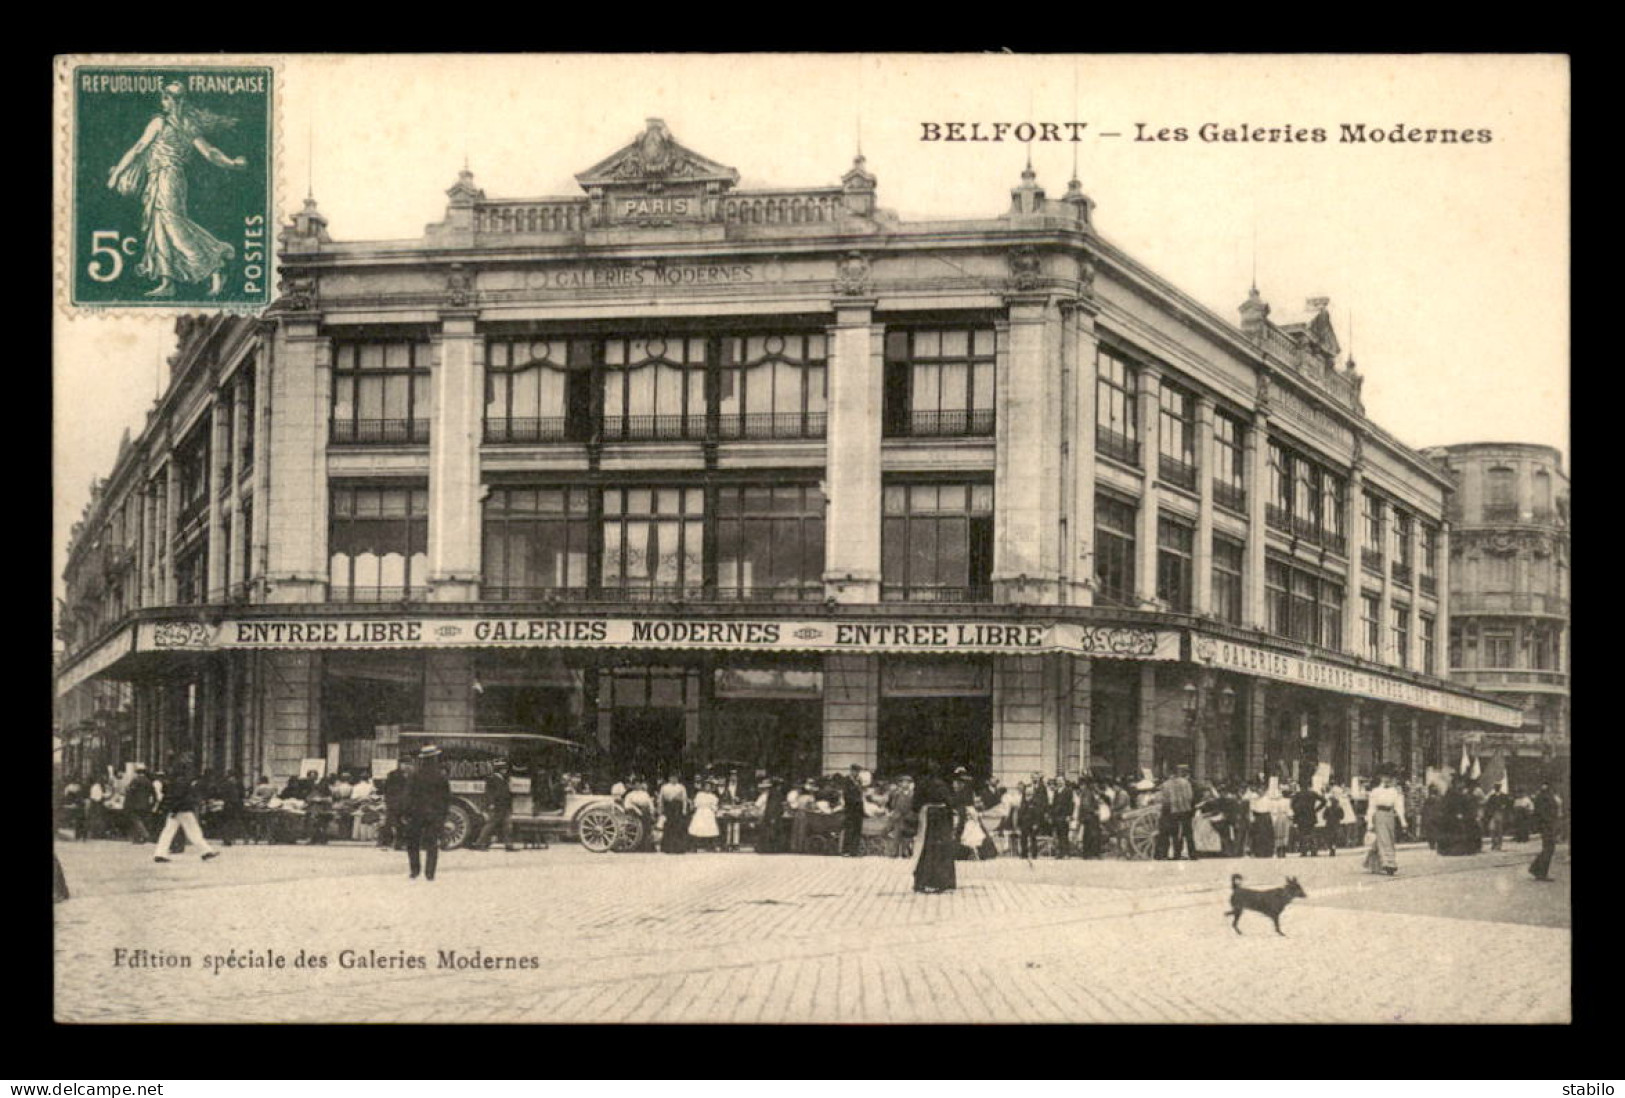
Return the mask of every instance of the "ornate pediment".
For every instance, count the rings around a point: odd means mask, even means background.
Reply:
[[[715,190],[723,190],[738,183],[738,170],[707,159],[677,142],[661,119],[648,119],[645,131],[623,148],[575,177],[583,188],[635,188],[651,190],[673,183],[697,183],[716,184]]]

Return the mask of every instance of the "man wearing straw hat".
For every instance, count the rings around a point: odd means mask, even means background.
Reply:
[[[410,879],[418,878],[420,870],[420,849],[423,853],[422,870],[427,880],[433,881],[436,873],[440,836],[450,803],[449,781],[440,763],[441,750],[431,742],[418,751],[418,765],[408,779],[403,815]]]

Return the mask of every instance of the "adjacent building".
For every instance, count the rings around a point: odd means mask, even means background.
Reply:
[[[905,222],[879,205],[877,181],[860,155],[835,184],[803,189],[752,189],[653,120],[626,146],[577,175],[580,194],[526,199],[488,197],[465,170],[450,189],[444,219],[408,240],[338,240],[313,200],[281,232],[282,294],[262,318],[183,319],[169,388],[87,512],[70,557],[59,695],[106,680],[127,684],[127,730],[109,762],[194,750],[207,765],[287,776],[307,757],[362,764],[391,729],[544,731],[597,746],[610,769],[666,769],[722,761],[794,775],[864,764],[885,773],[937,764],[1004,776],[1061,771],[1157,772],[1187,762],[1203,777],[1415,770],[1445,757],[1445,727],[1520,728],[1522,711],[1445,677],[1452,549],[1446,472],[1365,418],[1359,373],[1342,353],[1324,297],[1282,317],[1253,288],[1232,319],[1216,315],[1102,236],[1079,180],[1051,198],[1029,167],[991,217]]]
[[[1570,491],[1560,452],[1548,446],[1519,443],[1465,443],[1426,450],[1452,476],[1456,489],[1450,500],[1450,518],[1454,529],[1450,575],[1449,669],[1452,679],[1493,696],[1523,712],[1520,729],[1492,730],[1465,727],[1449,736],[1448,753],[1503,759],[1514,787],[1530,790],[1542,777],[1566,778],[1570,753],[1569,646],[1570,581],[1569,536]]]

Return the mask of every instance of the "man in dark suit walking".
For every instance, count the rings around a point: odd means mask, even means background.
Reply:
[[[858,857],[862,855],[862,830],[864,818],[864,792],[860,776],[863,768],[858,764],[852,764],[849,768],[849,774],[842,780],[843,821],[842,857]]]
[[[499,760],[486,780],[485,787],[487,819],[473,849],[486,852],[495,838],[501,836],[506,851],[514,852],[511,817],[513,796],[509,782],[508,763]],[[532,778],[534,784],[540,784],[542,778]]]
[[[1070,857],[1070,834],[1073,818],[1077,805],[1076,795],[1071,784],[1058,777],[1053,779],[1050,803],[1050,816],[1055,846],[1054,857],[1059,859]]]
[[[385,778],[382,784],[382,790],[385,802],[384,822],[378,833],[377,844],[379,849],[404,849],[404,827],[403,820],[409,774],[408,760],[404,759]]]
[[[1549,782],[1543,782],[1534,800],[1534,816],[1536,825],[1541,837],[1541,850],[1530,866],[1529,871],[1536,881],[1551,881],[1550,868],[1555,852],[1561,816],[1560,803]]]
[[[1031,859],[1037,856],[1039,834],[1050,825],[1050,801],[1046,784],[1041,774],[1035,772],[1023,793],[1022,801],[1018,808],[1018,842],[1020,856],[1025,859]]]
[[[423,855],[421,870],[430,882],[435,878],[441,833],[450,803],[449,781],[440,763],[441,750],[431,742],[418,752],[418,765],[407,781],[403,820],[409,865],[409,878],[416,879],[420,871],[420,850]]]

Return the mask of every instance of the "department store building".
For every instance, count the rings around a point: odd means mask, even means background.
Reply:
[[[1103,237],[1079,181],[1051,198],[1030,170],[979,219],[905,222],[877,204],[877,182],[860,155],[835,185],[789,190],[740,188],[738,172],[686,148],[653,119],[631,143],[578,175],[579,195],[526,199],[488,197],[465,170],[449,191],[444,219],[410,240],[340,241],[310,199],[281,234],[282,295],[262,318],[183,319],[169,387],[95,496],[73,541],[57,688],[64,701],[107,680],[126,684],[109,763],[195,750],[206,765],[286,776],[312,756],[365,766],[383,729],[539,731],[595,745],[615,771],[735,764],[796,776],[862,763],[885,775],[934,763],[1014,779],[1033,771],[1137,773],[1191,763],[1198,776],[1368,774],[1383,761],[1414,771],[1443,758],[1445,728],[1517,727],[1520,712],[1446,678],[1449,476],[1364,417],[1359,374],[1341,352],[1324,297],[1279,317],[1254,288],[1232,317],[1216,315]]]

